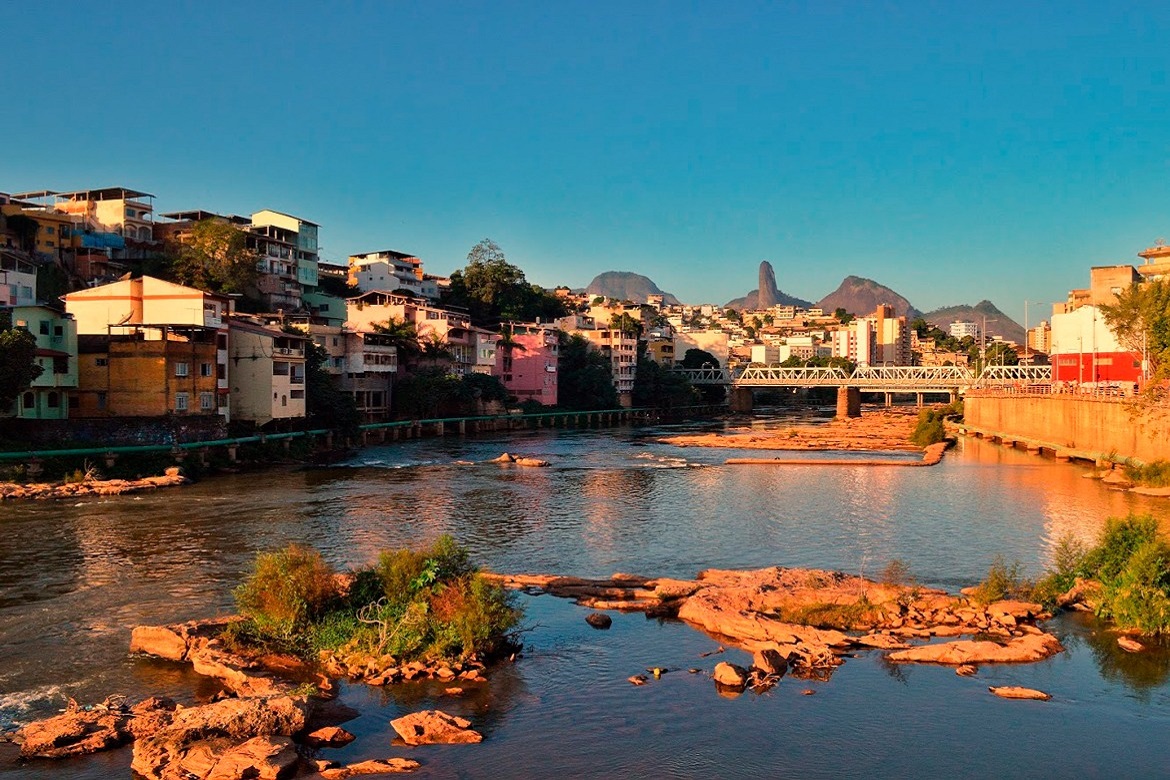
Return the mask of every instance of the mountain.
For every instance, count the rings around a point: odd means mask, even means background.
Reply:
[[[811,306],[810,302],[786,294],[777,287],[774,271],[769,261],[762,261],[759,268],[759,287],[742,297],[728,302],[724,307],[748,311],[769,308],[776,305],[789,305],[807,308]]]
[[[960,321],[975,322],[982,330],[985,316],[987,337],[998,335],[1021,346],[1025,343],[1025,329],[1000,310],[990,301],[984,300],[975,305],[958,305],[936,309],[921,316],[933,325],[948,333],[951,322]]]
[[[891,289],[872,280],[855,276],[848,276],[841,283],[837,289],[820,300],[817,305],[826,313],[830,313],[842,307],[849,313],[859,316],[871,314],[880,304],[890,304],[898,316],[904,315],[911,319],[920,315],[919,311],[912,306],[908,300]]]
[[[663,291],[649,278],[632,272],[614,271],[607,271],[596,276],[586,288],[586,293],[597,296],[602,296],[619,300],[629,300],[638,303],[645,303],[649,294],[662,294],[665,305],[673,305],[681,303],[674,295]]]

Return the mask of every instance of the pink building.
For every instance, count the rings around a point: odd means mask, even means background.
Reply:
[[[557,331],[538,325],[514,324],[510,338],[502,339],[497,343],[495,354],[496,363],[494,372],[511,394],[521,401],[534,400],[546,406],[554,406],[557,402],[557,389],[559,350]]]

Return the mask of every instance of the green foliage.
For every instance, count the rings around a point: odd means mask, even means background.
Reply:
[[[309,419],[309,425],[314,428],[323,427],[340,430],[349,434],[356,434],[361,423],[361,415],[351,394],[342,390],[336,377],[328,373],[324,367],[328,359],[328,350],[309,340],[307,344],[305,377],[306,397],[306,409]]]
[[[292,544],[279,551],[258,554],[249,578],[233,592],[240,612],[254,624],[258,634],[280,640],[290,639],[324,614],[337,598],[337,587],[333,571],[316,550],[299,545]]]
[[[583,336],[560,333],[559,340],[558,386],[558,407],[574,410],[610,409],[618,406],[618,395],[613,383],[612,365],[609,358],[591,347],[590,343]]]
[[[910,574],[909,568],[905,562],[899,559],[893,559],[886,564],[879,577],[879,580],[882,584],[896,586],[905,585],[913,580]]]
[[[1158,379],[1170,378],[1170,280],[1158,279],[1134,284],[1120,293],[1115,303],[1099,307],[1107,325],[1124,347],[1135,355],[1146,354],[1152,377]]]
[[[1056,597],[1070,588],[1077,578],[1098,581],[1101,586],[1098,615],[1113,620],[1121,629],[1135,629],[1148,634],[1170,633],[1170,546],[1158,533],[1157,522],[1150,515],[1131,515],[1124,518],[1109,518],[1097,544],[1087,551],[1073,538],[1062,539],[1054,552],[1054,566],[1038,584],[1033,597],[1050,606],[1055,603]]]
[[[721,366],[720,362],[714,355],[707,351],[696,348],[691,348],[686,351],[681,362],[682,367],[688,369],[716,368]]]
[[[855,319],[853,315],[848,312],[844,307],[837,307],[834,311],[833,315],[841,324],[846,325],[850,323]]]
[[[173,248],[172,271],[175,278],[183,284],[214,292],[243,294],[252,292],[259,274],[257,264],[260,258],[257,252],[247,246],[247,234],[227,221],[213,218],[197,222],[192,228],[187,240]]]
[[[946,416],[945,410],[925,408],[919,412],[918,422],[910,437],[911,442],[918,446],[925,447],[943,441],[945,437],[945,430],[944,421]]]
[[[691,385],[686,376],[672,371],[653,360],[646,357],[646,346],[644,342],[639,342],[637,364],[632,401],[634,407],[654,407],[666,409],[697,404],[704,399],[699,390]]]
[[[1153,487],[1170,487],[1170,461],[1162,460],[1157,460],[1140,466],[1130,464],[1125,467],[1126,474],[1133,481],[1138,484]]]
[[[1033,583],[1022,577],[1020,562],[1014,562],[1010,565],[1006,564],[1001,556],[996,556],[989,569],[986,579],[977,586],[973,598],[977,603],[985,605],[1002,599],[1031,598],[1033,590]]]
[[[507,262],[506,256],[499,246],[486,237],[468,252],[466,268],[451,274],[449,287],[443,292],[442,303],[467,308],[474,325],[494,326],[505,320],[530,322],[538,319],[547,322],[568,314],[564,300],[536,285],[528,283],[522,270]]]
[[[498,378],[474,373],[460,377],[449,373],[442,367],[422,368],[396,383],[392,402],[397,416],[417,419],[447,416],[461,416],[477,413],[477,402],[506,401],[508,397],[507,391]]]
[[[380,657],[388,653],[400,662],[421,658],[436,660],[490,656],[508,645],[523,615],[507,592],[482,577],[470,561],[467,551],[445,534],[424,550],[399,549],[383,552],[374,566],[356,571],[344,599],[333,590],[315,589],[315,583],[336,581],[315,551],[293,546],[281,552],[258,555],[254,573],[237,591],[237,599],[247,619],[229,626],[221,636],[230,647],[240,650],[275,647],[311,658],[326,650]]]
[[[43,368],[37,364],[35,355],[36,347],[35,337],[24,328],[11,328],[10,319],[0,332],[0,364],[4,369],[0,374],[0,412],[7,411],[20,394],[29,388],[32,382],[42,374]]]

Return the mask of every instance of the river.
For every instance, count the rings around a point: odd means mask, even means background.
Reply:
[[[890,560],[901,560],[922,583],[954,590],[980,580],[997,554],[1037,575],[1066,533],[1092,541],[1108,516],[1150,511],[1170,530],[1170,502],[1110,490],[1082,476],[1088,469],[965,438],[935,468],[721,466],[736,450],[678,449],[654,442],[661,434],[720,427],[712,424],[679,427],[566,430],[405,441],[359,451],[350,461],[331,468],[286,468],[217,477],[189,487],[146,495],[0,505],[0,727],[53,712],[69,696],[92,702],[117,691],[137,698],[160,691],[186,703],[214,692],[205,681],[173,665],[127,655],[131,627],[222,614],[232,609],[231,591],[256,553],[294,540],[316,546],[338,567],[369,563],[382,548],[415,544],[449,532],[494,571],[606,575],[619,571],[686,578],[707,567],[814,566],[877,577]],[[786,679],[768,694],[722,698],[706,678],[684,669],[749,658],[736,650],[700,660],[716,642],[681,623],[616,614],[609,632],[587,627],[584,609],[551,597],[522,596],[529,628],[522,658],[493,672],[489,686],[465,699],[438,698],[430,684],[390,687],[343,686],[341,700],[360,714],[346,725],[359,739],[328,756],[344,761],[409,754],[425,764],[416,777],[642,777],[1105,776],[1170,777],[1161,747],[1170,723],[1170,650],[1128,657],[1086,617],[1063,616],[1051,624],[1068,651],[1034,666],[984,666],[976,678],[960,678],[948,667],[890,667],[876,651],[848,661],[826,684]],[[428,705],[470,717],[487,739],[477,746],[394,747],[389,720]],[[14,746],[2,745],[2,777],[129,777],[130,748],[63,763],[18,763]],[[550,460],[547,469],[454,465],[455,460],[487,460],[506,450]],[[1054,695],[1045,703],[1003,701],[988,694],[987,685],[1035,686]],[[677,670],[638,688],[625,679],[653,665]],[[757,426],[786,425],[787,418],[773,416]]]

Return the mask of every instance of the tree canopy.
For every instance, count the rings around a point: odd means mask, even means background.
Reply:
[[[325,427],[342,430],[355,435],[361,422],[361,415],[352,396],[341,388],[336,378],[325,371],[325,365],[328,360],[328,351],[310,340],[307,345],[305,378],[306,396],[306,410],[310,425],[316,427]]]
[[[714,368],[722,366],[720,362],[711,352],[696,348],[691,348],[686,351],[681,362],[681,367],[689,369]]]
[[[26,390],[37,377],[43,372],[43,368],[37,364],[35,356],[36,346],[35,337],[25,329],[11,327],[11,316],[6,316],[0,326],[0,363],[4,367],[4,371],[0,372],[0,412],[8,410],[19,395]]]
[[[1102,305],[1100,309],[1107,325],[1124,347],[1135,355],[1146,355],[1150,377],[1158,380],[1170,378],[1170,281],[1158,279],[1132,285],[1119,294],[1115,304]]]
[[[558,388],[558,407],[577,410],[610,409],[618,406],[618,395],[613,383],[612,365],[609,358],[591,347],[587,339],[581,336],[561,333],[559,339]]]
[[[665,409],[696,404],[703,398],[683,374],[672,371],[646,356],[646,342],[640,342],[638,346],[637,366],[632,396],[633,405],[637,407],[655,407]]]
[[[257,266],[259,255],[247,246],[247,235],[234,225],[219,219],[207,219],[195,223],[187,241],[174,248],[173,274],[181,283],[214,292],[246,294],[252,290],[259,274]]]
[[[485,238],[469,250],[466,268],[452,273],[449,286],[442,296],[442,303],[467,309],[474,324],[493,327],[506,320],[529,322],[539,319],[545,323],[569,313],[562,299],[527,281],[522,270],[508,262],[502,249],[490,239]]]

